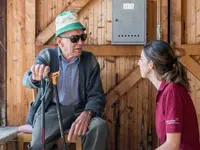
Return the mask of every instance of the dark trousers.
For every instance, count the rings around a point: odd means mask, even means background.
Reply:
[[[89,125],[88,130],[86,134],[82,139],[83,146],[83,150],[105,150],[107,146],[107,140],[108,126],[106,121],[99,117],[96,117],[92,118]],[[57,140],[60,136],[60,132],[57,114],[56,105],[50,105],[45,114],[45,149],[47,150],[51,150],[52,148],[55,144]],[[61,112],[63,120],[64,130],[70,129],[71,125],[79,115],[84,109],[85,108],[78,106],[80,105],[77,105],[73,106],[61,106]],[[37,150],[41,149],[41,113],[42,112],[38,111],[35,116],[32,136],[31,147],[30,145],[31,150]]]

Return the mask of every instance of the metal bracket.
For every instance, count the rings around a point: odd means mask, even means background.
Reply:
[[[162,26],[163,25],[159,24],[157,26],[157,40],[161,40],[162,34]]]

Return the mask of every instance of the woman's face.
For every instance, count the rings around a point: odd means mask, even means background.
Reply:
[[[140,71],[142,78],[149,78],[150,77],[150,73],[154,70],[152,70],[153,66],[153,63],[146,58],[144,54],[143,50],[142,50],[140,58],[138,63],[140,70]]]

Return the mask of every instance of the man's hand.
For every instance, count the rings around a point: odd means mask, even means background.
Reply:
[[[50,70],[49,66],[45,66],[44,64],[35,64],[31,67],[32,75],[32,79],[38,81],[39,81],[43,78],[47,77],[47,76],[50,71]]]
[[[90,116],[89,112],[85,111],[83,111],[79,116],[73,123],[70,129],[68,136],[68,141],[70,142],[72,140],[72,136],[74,136],[75,140],[78,136],[82,136],[86,134],[88,128],[89,122],[91,118],[91,114]]]

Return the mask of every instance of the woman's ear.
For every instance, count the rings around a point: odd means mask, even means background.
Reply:
[[[154,64],[151,60],[149,63],[149,69],[154,69]]]

